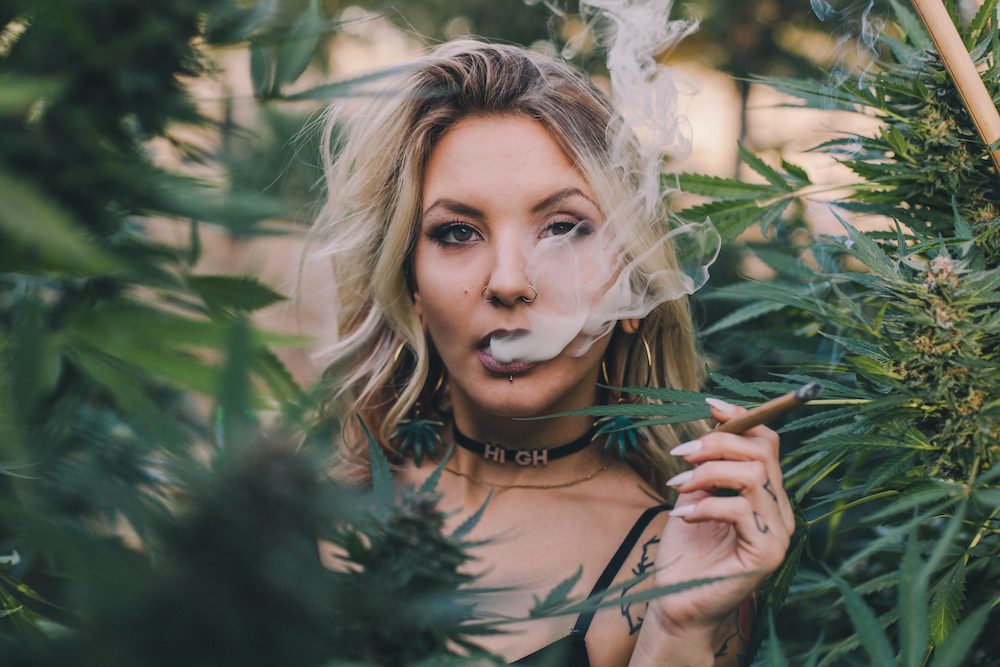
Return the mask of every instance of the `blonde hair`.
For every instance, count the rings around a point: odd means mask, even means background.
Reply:
[[[423,413],[434,410],[443,367],[432,355],[414,308],[411,272],[412,253],[416,241],[424,167],[437,140],[458,121],[469,116],[518,115],[542,123],[592,186],[603,212],[616,211],[614,233],[629,258],[638,258],[639,268],[632,279],[640,290],[652,287],[664,269],[678,269],[673,247],[660,241],[665,230],[665,214],[661,202],[650,212],[639,195],[640,168],[626,160],[612,159],[610,146],[629,134],[603,94],[586,76],[560,60],[512,46],[460,40],[440,45],[413,66],[388,74],[356,110],[344,105],[331,106],[323,121],[323,154],[327,199],[313,227],[313,252],[331,262],[337,294],[339,340],[330,348],[327,372],[334,386],[328,406],[341,418],[343,439],[336,468],[340,476],[363,483],[368,475],[367,443],[357,418],[361,417],[390,457],[398,456],[391,439],[398,425],[419,402]],[[645,317],[636,336],[615,331],[604,359],[611,382],[625,385],[697,389],[703,366],[697,353],[686,297],[664,302]],[[657,490],[678,465],[667,451],[680,440],[679,429],[665,426],[651,428],[652,436],[627,461]],[[643,340],[648,343],[653,363],[649,369]]]

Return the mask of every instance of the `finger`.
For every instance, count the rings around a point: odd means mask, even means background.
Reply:
[[[783,475],[777,456],[777,447],[770,448],[768,444],[760,439],[740,435],[714,432],[707,434],[698,440],[685,443],[673,449],[671,454],[682,455],[686,461],[700,468],[710,461],[754,461],[762,463],[765,467],[767,475],[764,488],[772,502],[778,504],[783,524],[789,532],[793,532],[795,523],[793,511],[783,486]]]
[[[769,480],[767,469],[763,463],[758,461],[709,461],[693,469],[681,473],[668,480],[667,484],[676,488],[683,494],[697,489],[708,490],[723,488],[749,492],[760,491],[762,496],[772,500],[763,489]],[[771,503],[776,505],[777,501]]]
[[[773,461],[777,465],[777,434],[757,436],[710,432],[693,441],[687,442],[672,449],[670,453],[676,456],[682,456],[689,462],[694,464],[713,459]],[[769,431],[766,427],[757,427]]]
[[[740,542],[749,550],[760,569],[770,572],[777,568],[783,560],[789,544],[789,535],[780,522],[768,521],[766,517],[755,509],[748,499],[742,496],[728,497],[712,496],[692,504],[688,504],[671,511],[671,517],[679,518],[688,523],[699,523],[709,521],[716,521],[732,525]]]
[[[786,519],[783,507],[788,507],[787,498],[784,504],[778,494],[784,495],[780,489],[775,489],[764,464],[758,461],[709,461],[691,470],[683,472],[668,480],[667,485],[674,487],[682,494],[698,491],[710,492],[719,489],[733,489],[748,499],[755,508],[770,521],[780,522],[787,532],[794,529],[794,520],[789,523]]]

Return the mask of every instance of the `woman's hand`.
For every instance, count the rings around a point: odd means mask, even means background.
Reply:
[[[633,663],[672,664],[678,647],[693,659],[688,664],[711,664],[711,657],[722,647],[718,629],[735,615],[737,608],[784,559],[795,525],[794,516],[782,483],[778,434],[764,426],[757,426],[740,435],[715,432],[707,433],[698,440],[678,446],[673,451],[695,467],[669,481],[681,493],[663,533],[656,558],[655,585],[660,586],[702,578],[728,576],[732,578],[651,601]],[[721,423],[743,413],[745,409],[712,399],[710,403],[713,416]],[[731,489],[739,495],[712,495],[715,489]]]

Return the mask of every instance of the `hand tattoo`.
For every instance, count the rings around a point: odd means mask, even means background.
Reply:
[[[769,528],[767,524],[762,520],[759,514],[755,511],[753,511],[753,517],[757,528],[760,532],[765,534],[769,532]]]
[[[778,503],[778,499],[776,495],[771,488],[771,480],[768,478],[766,482],[763,487],[763,488],[771,497],[775,503]]]
[[[642,575],[654,565],[654,563],[650,556],[649,552],[652,547],[660,542],[659,537],[653,537],[642,546],[642,551],[639,562],[631,571],[633,575],[638,576]],[[644,617],[637,615],[634,619],[631,612],[632,603],[627,604],[621,604],[620,609],[628,624],[630,635],[635,634],[642,626]],[[623,599],[636,584],[634,583],[623,588],[621,594]]]

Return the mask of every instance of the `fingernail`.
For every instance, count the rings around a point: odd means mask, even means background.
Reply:
[[[708,397],[705,400],[707,404],[726,415],[731,415],[737,413],[737,407],[720,399]]]
[[[698,503],[694,503],[675,508],[669,514],[673,517],[684,517],[689,516],[694,513],[694,512]]]
[[[679,487],[684,485],[692,479],[694,472],[690,470],[679,473],[667,481],[666,485],[673,487]]]
[[[671,450],[669,454],[676,456],[684,456],[696,453],[701,449],[702,445],[701,440],[693,440],[679,445]]]

